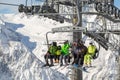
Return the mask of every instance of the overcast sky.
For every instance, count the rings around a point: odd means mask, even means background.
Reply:
[[[1,14],[8,13],[17,13],[18,11],[18,7],[16,6],[2,5],[0,4],[0,14],[3,13]],[[0,0],[0,3],[5,3],[14,4],[25,4],[25,0]],[[120,10],[120,0],[115,0],[115,4]],[[44,1],[42,0],[32,0],[36,5],[37,2],[37,5],[40,1]],[[31,0],[30,0],[28,0],[30,4]]]

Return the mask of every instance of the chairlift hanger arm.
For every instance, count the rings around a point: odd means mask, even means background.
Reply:
[[[46,40],[48,49],[49,49],[49,45],[48,36],[49,33],[53,33],[54,32],[50,31],[46,33]]]

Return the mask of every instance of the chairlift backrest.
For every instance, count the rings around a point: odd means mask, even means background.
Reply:
[[[24,10],[24,5],[22,4],[20,4],[18,8],[19,13],[20,12],[23,12]]]
[[[32,5],[33,11],[33,13],[39,13],[41,9],[41,6],[39,5]]]
[[[53,46],[57,46],[57,42],[53,42],[52,44]]]
[[[30,6],[25,6],[24,8],[24,12],[27,13],[31,13],[32,11],[32,7]]]

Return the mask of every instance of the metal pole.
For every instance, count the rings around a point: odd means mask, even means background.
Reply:
[[[118,50],[119,55],[118,59],[119,58],[118,64],[119,66],[118,69],[119,67],[118,74],[119,75],[117,80],[120,80],[120,46],[119,48],[119,52]]]
[[[26,0],[25,6],[27,6],[27,4],[28,0]]]
[[[79,27],[83,26],[82,25],[82,13],[81,15],[82,9],[82,5],[81,5],[79,0],[76,0],[76,3],[77,7],[76,5],[77,9],[77,13],[78,21],[76,25]],[[82,35],[82,33],[80,32],[73,32],[73,41],[78,41],[76,40],[81,39]]]
[[[76,6],[77,4],[76,8],[77,6],[77,11],[78,21],[76,25],[79,27],[82,27],[82,13],[81,15],[82,9],[82,5],[79,3],[81,3],[80,0],[76,0]],[[74,76],[74,80],[83,80],[82,75],[83,77],[82,72],[80,69],[72,69],[73,74],[77,76]],[[77,41],[77,40],[82,38],[82,32],[73,32],[73,41]]]
[[[50,31],[46,33],[46,40],[48,49],[49,49],[49,45],[48,34],[50,33],[54,33]]]

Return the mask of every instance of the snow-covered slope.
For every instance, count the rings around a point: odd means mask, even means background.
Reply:
[[[41,16],[27,16],[24,14],[10,14],[6,15],[2,15],[1,17],[3,21],[0,20],[0,55],[0,71],[1,69],[0,73],[1,75],[0,80],[45,80],[69,80],[68,75],[67,76],[69,69],[65,68],[63,69],[59,69],[59,65],[55,66],[57,67],[47,68],[41,68],[42,64],[45,62],[44,59],[44,54],[45,54],[47,50],[46,39],[46,32],[50,31],[51,29],[52,28],[57,27],[61,27],[71,25],[73,25],[69,23],[65,23],[61,24],[60,23],[47,18],[45,18]],[[116,66],[116,60],[115,62],[116,56],[116,52],[108,50],[109,51],[106,51],[102,48],[101,47],[99,58],[95,59],[92,64],[95,67],[88,69],[89,73],[83,72],[83,80],[115,80],[116,75],[117,73],[115,72],[117,67]],[[49,39],[52,40],[70,40],[71,38],[71,33],[57,33],[55,34],[49,34]],[[86,40],[86,45],[89,41],[88,39],[88,42]]]
[[[33,52],[37,52],[36,56],[37,55],[39,55],[44,52],[40,51],[45,48],[43,46],[42,48],[42,43],[46,42],[45,41],[45,37],[39,37],[42,35],[40,34],[44,35],[46,33],[42,33],[41,32],[40,30],[42,29],[43,32],[46,30],[47,32],[47,28],[45,27],[38,28],[38,27],[34,25],[34,24],[38,24],[35,22],[31,22],[34,21],[34,17],[32,21],[22,21],[23,20],[29,20],[27,19],[23,19],[19,16],[16,18],[16,16],[14,17],[13,16],[6,15],[9,16],[9,19],[5,16],[2,16],[2,19],[5,19],[9,21],[5,21],[0,20],[0,31],[1,29],[0,36],[0,80],[57,80],[55,79],[63,80],[67,80],[67,77],[62,74],[62,73],[55,71],[52,69],[41,69],[41,67],[43,64],[43,62],[34,55]],[[20,18],[21,20],[21,22],[25,22],[23,23],[18,23],[16,22],[20,20],[18,20],[15,22],[14,23],[14,19]],[[22,27],[25,26],[30,28],[27,28],[28,30],[26,30],[27,29]],[[34,33],[34,31],[33,28],[37,28]],[[20,29],[18,28],[22,28],[24,29]],[[35,27],[30,27],[32,26],[34,26]],[[20,30],[16,31],[18,29],[19,29]],[[31,30],[30,32],[28,31],[29,30]],[[36,19],[38,19],[39,18],[35,18]],[[21,33],[18,32],[22,31],[21,32]],[[27,26],[25,25],[28,24]],[[37,37],[35,36],[38,35]],[[11,22],[12,20],[13,22]],[[49,26],[51,26],[50,24]]]

